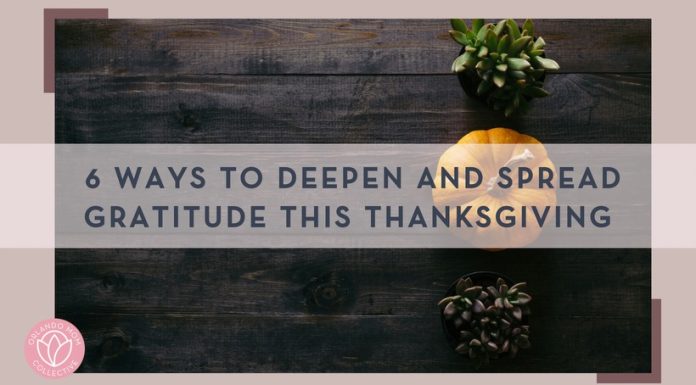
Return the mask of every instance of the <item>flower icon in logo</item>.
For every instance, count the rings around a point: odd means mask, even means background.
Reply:
[[[56,318],[50,318],[36,323],[27,334],[24,345],[24,356],[27,363],[35,373],[46,378],[59,378],[67,376],[79,369],[85,354],[85,343],[81,333],[75,326],[68,321]]]
[[[55,368],[65,363],[72,353],[72,340],[59,330],[51,330],[42,336],[41,339],[37,340],[36,346],[37,352],[42,361],[51,367]]]

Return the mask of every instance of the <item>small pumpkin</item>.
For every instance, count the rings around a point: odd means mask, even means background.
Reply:
[[[454,168],[475,167],[482,173],[482,182],[477,187],[465,188],[461,182],[457,188],[451,184],[442,185],[438,182],[432,192],[434,204],[442,210],[449,208],[451,218],[455,218],[457,206],[472,206],[466,217],[472,224],[478,220],[477,207],[484,206],[489,207],[490,225],[486,226],[460,227],[450,226],[450,230],[476,247],[493,250],[529,245],[539,237],[542,229],[535,220],[528,220],[534,216],[529,211],[529,207],[534,206],[541,208],[556,205],[556,190],[547,187],[538,188],[538,173],[534,172],[532,181],[521,189],[515,186],[507,188],[499,187],[499,170],[506,165],[513,171],[509,174],[515,181],[518,167],[524,166],[534,170],[543,167],[555,168],[542,143],[535,138],[507,128],[494,128],[487,130],[475,130],[462,137],[457,144],[445,151],[439,160],[435,180],[441,181],[443,169],[451,173]],[[495,219],[496,214],[502,206],[511,206],[513,211],[504,210],[505,218],[514,217],[515,225],[510,227],[501,226]],[[527,221],[525,227],[521,226],[521,206],[527,206]],[[549,210],[547,221],[553,220],[554,210]]]

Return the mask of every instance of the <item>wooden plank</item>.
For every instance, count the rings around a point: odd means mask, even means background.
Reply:
[[[534,348],[518,359],[485,369],[499,371],[554,372],[649,371],[650,250],[509,250],[493,254],[478,250],[403,250],[317,249],[299,250],[229,249],[85,250],[57,249],[56,254],[56,314],[75,323],[84,332],[89,351],[84,371],[352,371],[375,372],[467,371],[473,368],[449,349],[441,331],[435,303],[458,275],[477,270],[493,270],[530,283],[535,300],[532,322]],[[335,288],[341,299],[337,305],[319,307],[313,299],[316,290],[327,285]]]
[[[583,250],[588,256],[576,256],[580,251],[545,249],[534,250],[524,249],[493,254],[496,261],[490,261],[492,254],[481,250],[395,249],[165,249],[152,250],[148,249],[61,249],[57,255],[57,296],[61,298],[61,306],[72,307],[88,306],[96,309],[106,303],[110,309],[129,312],[142,313],[165,309],[174,313],[237,312],[264,312],[294,314],[306,312],[303,289],[314,278],[338,271],[347,276],[352,285],[371,295],[356,294],[354,301],[343,313],[358,315],[376,315],[393,314],[418,316],[436,302],[460,272],[495,269],[513,277],[523,275],[530,280],[554,286],[537,287],[538,292],[555,292],[554,300],[578,303],[576,308],[568,310],[568,316],[618,316],[633,317],[632,311],[640,304],[646,305],[635,287],[649,287],[649,270],[640,264],[649,253],[642,249],[637,252],[643,259],[635,257],[632,250]],[[561,265],[553,281],[543,276],[544,272],[528,268],[545,264],[550,268]],[[569,284],[576,285],[584,294],[575,300],[566,296],[571,293],[561,290]],[[579,271],[600,264],[604,267],[599,273],[577,275]],[[153,298],[165,298],[165,302],[152,302]]]
[[[446,74],[460,47],[448,36],[449,21],[444,19],[430,20],[329,20],[325,19],[299,20],[117,20],[58,20],[56,28],[56,72],[61,73],[86,73],[120,75],[167,74],[187,75],[245,74]],[[600,19],[584,20],[545,19],[536,21],[537,29],[548,43],[547,53],[559,62],[563,72],[645,73],[651,71],[651,20]]]
[[[403,318],[390,316],[334,317],[275,317],[231,315],[206,315],[202,317],[187,317],[153,314],[142,315],[102,314],[74,315],[59,312],[59,317],[71,320],[82,332],[88,349],[80,372],[390,372],[468,372],[476,370],[469,361],[451,350],[442,335],[438,317]],[[550,333],[532,335],[532,349],[523,352],[514,360],[504,359],[480,370],[486,372],[649,372],[649,339],[635,337],[645,335],[647,319],[639,323],[620,318],[609,322],[592,318],[568,320],[542,318],[534,322],[536,328]]]
[[[547,87],[553,96],[534,101],[532,111],[523,117],[507,119],[475,100],[466,97],[454,76],[226,76],[122,77],[62,74],[57,77],[56,114],[56,143],[358,143],[363,142],[454,143],[469,130],[501,126],[514,128],[538,138],[544,143],[649,143],[651,138],[650,75],[614,75],[572,74],[548,76]]]

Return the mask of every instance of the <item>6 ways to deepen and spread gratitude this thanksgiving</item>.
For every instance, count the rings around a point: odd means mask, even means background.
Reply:
[[[418,206],[362,204],[355,208],[370,214],[370,227],[401,228],[454,227],[458,228],[498,226],[503,228],[535,226],[569,227],[591,225],[597,227],[609,226],[608,206],[586,207],[556,206],[554,201],[531,205],[508,204],[474,205],[463,202],[449,202],[426,208]],[[501,167],[498,173],[485,181],[481,171],[474,167],[454,167],[450,169],[439,169],[435,178],[429,168],[424,168],[415,187],[468,189],[476,189],[479,193],[502,198],[507,193],[527,188],[536,190],[578,188],[614,188],[620,181],[619,171],[611,166],[594,171],[589,167],[579,172],[572,167],[560,167],[557,171],[551,168]],[[268,207],[261,205],[247,207],[211,205],[156,205],[146,208],[139,206],[132,210],[118,205],[106,207],[95,205],[86,210],[84,220],[89,227],[133,228],[226,227],[267,227],[263,213]],[[280,167],[277,189],[329,189],[357,187],[366,189],[375,188],[403,188],[401,168],[363,167],[362,171],[352,168],[314,167],[303,167],[298,170],[287,167]],[[348,205],[326,206],[301,206],[283,205],[278,207],[284,213],[285,227],[319,228],[324,227],[346,227],[351,224]],[[252,171],[243,170],[240,175],[241,184],[248,189],[254,189],[262,184],[263,174],[255,167]],[[122,189],[138,188],[141,169],[134,171],[116,171]],[[154,168],[144,185],[144,189],[167,188]],[[190,185],[197,189],[205,187],[204,170],[192,171],[195,181]],[[234,188],[233,177],[235,168],[223,167],[226,189]],[[177,189],[181,187],[184,172],[169,168]],[[246,177],[250,172],[256,174],[251,180]]]

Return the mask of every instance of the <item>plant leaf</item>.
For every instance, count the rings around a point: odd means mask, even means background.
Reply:
[[[499,292],[497,290],[494,286],[488,286],[487,289],[488,293],[494,298],[499,296]]]
[[[485,42],[486,37],[489,29],[491,25],[490,24],[486,24],[480,28],[476,36],[476,40],[479,42]]]
[[[531,19],[526,19],[523,25],[523,30],[527,32],[527,35],[531,37],[534,36],[534,25]]]
[[[484,71],[490,69],[491,63],[490,61],[486,60],[482,60],[478,62],[475,67],[477,70]]]
[[[506,77],[504,73],[497,71],[495,71],[493,75],[493,82],[498,88],[502,88],[505,84]]]
[[[498,309],[493,305],[491,305],[486,308],[486,314],[491,317],[493,317],[497,315],[498,311]],[[497,322],[495,321],[494,321],[492,322]]]
[[[468,344],[466,343],[460,343],[455,349],[455,351],[459,354],[464,354],[468,353],[469,349]]]
[[[467,330],[464,330],[460,331],[460,339],[464,340],[468,342],[469,341],[473,338],[473,334],[469,331]]]
[[[525,290],[527,287],[527,283],[525,282],[520,282],[515,284],[509,289]]]
[[[487,56],[488,54],[488,47],[484,45],[482,46],[481,46],[478,52],[478,56],[479,58],[483,58]]]
[[[525,305],[529,303],[532,299],[532,298],[529,294],[522,292],[520,292],[517,298],[517,302],[521,305]],[[547,93],[546,94],[544,96],[548,95],[548,92],[540,88],[538,88],[537,89]],[[529,88],[535,88],[537,87],[526,87]]]
[[[542,37],[538,37],[533,44],[533,49],[543,49],[546,43]]]
[[[463,296],[466,289],[468,288],[464,280],[460,278],[457,282],[455,289],[456,293],[459,295]]]
[[[482,19],[474,19],[472,22],[472,30],[474,34],[477,34],[481,28],[484,24],[484,20]]]
[[[465,310],[467,311],[462,312],[461,314],[461,318],[466,321],[469,322],[471,321],[472,315],[471,311]]]
[[[446,319],[450,319],[454,317],[455,314],[456,316],[457,310],[457,309],[453,302],[449,302],[443,311],[443,313]]]
[[[494,33],[492,29],[489,29],[486,36],[486,45],[490,51],[494,51],[497,49],[498,41],[498,36]]]
[[[521,35],[519,28],[515,20],[511,19],[507,19],[506,21],[506,25],[508,30],[508,32],[513,40],[514,40],[518,39]]]
[[[498,41],[498,45],[496,51],[500,53],[504,53],[508,52],[510,45],[510,40],[509,35],[505,35]]]
[[[518,351],[518,349],[517,345],[513,343],[514,344],[510,344],[510,357],[513,358],[515,357]]]
[[[517,56],[527,45],[531,40],[532,38],[529,36],[522,36],[512,42],[508,51],[509,56]]]
[[[438,302],[438,306],[441,307],[442,307],[448,304],[453,301],[453,297],[445,297]]]
[[[508,339],[506,339],[503,343],[503,344],[500,351],[503,353],[508,352],[510,347],[510,343]]]
[[[520,334],[517,338],[516,340],[516,344],[521,348],[526,349],[530,347],[530,344],[528,336],[524,334]]]
[[[453,29],[460,32],[465,33],[469,30],[464,20],[456,18],[454,18],[450,20],[451,25]]]
[[[491,87],[491,86],[490,82],[485,81],[481,81],[478,86],[477,91],[477,95],[482,95],[486,93]]]
[[[482,290],[482,286],[474,286],[464,290],[462,295],[467,298],[474,299],[478,297]]]
[[[494,29],[494,33],[498,36],[500,36],[504,29],[506,24],[506,20],[504,19],[497,23]]]
[[[452,38],[458,43],[466,47],[469,43],[468,39],[467,39],[465,34],[463,32],[455,30],[449,30],[449,33]]]
[[[508,63],[510,69],[516,71],[523,71],[529,68],[531,65],[528,61],[520,58],[512,58],[512,57],[507,59],[507,63]],[[500,285],[503,286],[505,285]]]
[[[526,78],[527,74],[525,72],[517,70],[514,70],[509,72],[510,76],[516,79],[522,79]]]
[[[503,318],[500,319],[501,329],[505,330],[510,328],[511,324],[510,322]]]
[[[458,73],[463,71],[473,66],[476,60],[474,55],[470,52],[465,52],[465,53],[457,57],[454,61],[452,65],[452,71]]]
[[[484,311],[485,310],[485,306],[483,304],[480,300],[477,299],[473,301],[473,306],[472,311],[475,313],[480,313]]]
[[[499,288],[499,291],[502,296],[505,296],[507,293],[508,289],[508,285],[506,284],[501,284]]]
[[[546,70],[559,70],[560,68],[558,64],[558,63],[551,59],[543,58],[537,55],[534,59],[537,64],[542,68]]]

